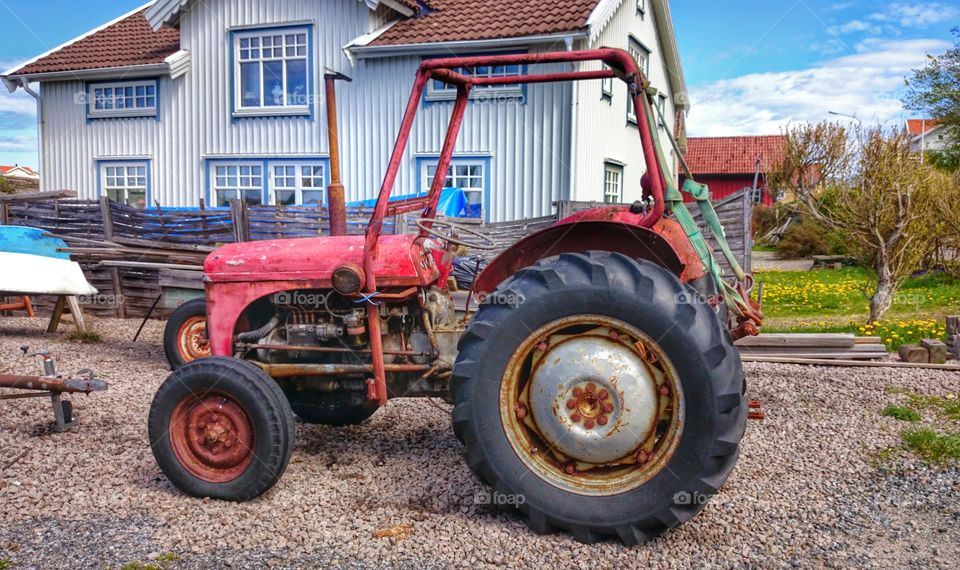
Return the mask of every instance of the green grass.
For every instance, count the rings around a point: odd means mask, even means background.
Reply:
[[[921,458],[929,462],[939,464],[946,464],[954,460],[960,459],[960,433],[953,433],[945,435],[940,434],[927,427],[901,431],[901,436],[908,448]]]
[[[836,269],[824,269],[805,272],[785,271],[763,271],[754,273],[755,281],[764,283],[763,310],[767,318],[763,331],[768,332],[830,332],[851,333],[861,336],[880,336],[889,349],[894,350],[904,344],[914,344],[925,338],[945,339],[945,316],[960,313],[960,280],[941,274],[929,274],[909,279],[898,292],[890,310],[880,323],[868,323],[870,294],[875,281],[868,271],[859,267]]]
[[[887,393],[902,395],[906,397],[909,405],[913,408],[928,410],[934,410],[946,418],[953,421],[960,421],[960,399],[955,394],[950,397],[945,397],[930,395],[918,394],[908,390],[894,387],[887,387]]]
[[[8,557],[2,557],[4,558],[0,558],[0,570],[7,570],[12,567],[12,560]]]
[[[921,420],[921,414],[910,408],[891,404],[885,407],[881,412],[881,416],[890,417],[902,421],[915,422]]]
[[[776,253],[777,251],[776,246],[760,245],[755,245],[751,248],[753,252],[757,252]]]

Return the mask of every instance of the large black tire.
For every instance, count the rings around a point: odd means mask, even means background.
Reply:
[[[365,394],[339,393],[321,393],[317,392],[288,390],[286,394],[294,414],[306,423],[334,426],[346,426],[359,424],[373,415],[377,410],[355,400],[365,401]]]
[[[612,536],[629,545],[641,543],[691,519],[726,480],[735,465],[746,422],[745,378],[740,357],[714,311],[691,289],[666,270],[652,263],[602,251],[548,258],[508,279],[481,306],[460,342],[451,386],[455,400],[453,419],[455,434],[465,445],[466,461],[473,472],[499,494],[524,498],[517,506],[528,518],[529,527],[539,533],[569,530],[579,542],[592,543]],[[558,319],[579,315],[599,315],[624,321],[654,339],[673,364],[683,389],[685,418],[675,451],[664,468],[645,482],[626,491],[603,495],[575,494],[541,478],[524,463],[507,438],[500,408],[500,389],[509,361],[531,332]]]
[[[207,357],[188,363],[171,374],[156,393],[150,411],[148,423],[152,452],[162,471],[175,486],[188,495],[234,501],[250,500],[269,490],[280,478],[286,468],[292,453],[294,441],[294,418],[283,392],[273,379],[253,364],[237,359],[222,357]],[[177,422],[172,419],[184,401],[189,405],[210,397],[221,401],[221,410],[229,403],[238,406],[244,414],[252,434],[252,444],[247,448],[250,455],[244,468],[230,480],[216,481],[220,474],[210,467],[201,475],[182,461],[175,450],[177,434],[185,433],[184,422]],[[195,435],[192,422],[188,434]]]
[[[175,371],[196,358],[208,355],[208,353],[200,355],[187,353],[181,348],[181,335],[184,331],[185,324],[202,318],[205,323],[206,315],[206,304],[204,296],[187,301],[175,310],[166,323],[163,335],[163,342],[165,354],[171,371]]]

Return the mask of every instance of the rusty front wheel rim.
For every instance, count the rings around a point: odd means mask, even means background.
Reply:
[[[231,481],[243,474],[254,459],[254,438],[252,424],[243,406],[227,396],[212,391],[201,395],[191,394],[184,397],[173,410],[170,420],[169,435],[173,451],[180,464],[195,477],[211,483],[223,483]]]
[[[513,355],[506,368],[500,390],[500,415],[505,434],[516,454],[533,473],[551,485],[579,494],[608,495],[623,493],[643,485],[663,469],[672,457],[680,441],[684,416],[683,393],[678,374],[663,349],[642,331],[620,320],[600,315],[578,315],[553,321],[530,334]],[[656,404],[649,431],[631,427],[637,446],[614,461],[602,455],[587,457],[590,453],[582,453],[580,458],[570,456],[571,449],[558,439],[555,430],[551,432],[551,423],[564,425],[573,432],[574,423],[582,435],[584,429],[613,432],[611,422],[623,422],[624,393],[613,394],[605,378],[557,387],[559,397],[552,404],[552,417],[542,420],[545,408],[538,394],[531,401],[531,385],[542,363],[556,363],[563,355],[563,351],[554,349],[582,339],[605,343],[619,355],[631,354],[635,365],[648,371],[640,375],[655,383],[649,388],[642,389],[656,394]],[[612,386],[616,387],[618,379],[614,377]],[[583,461],[584,457],[597,462]]]
[[[191,316],[180,327],[177,334],[178,350],[180,356],[184,363],[192,361],[210,355],[210,347],[206,329],[206,318],[202,316]]]

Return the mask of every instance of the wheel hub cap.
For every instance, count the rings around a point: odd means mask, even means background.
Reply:
[[[555,449],[565,455],[582,462],[600,464],[615,462],[636,451],[639,442],[644,441],[655,427],[658,410],[658,394],[655,379],[638,355],[628,347],[613,340],[600,337],[576,337],[562,342],[546,351],[536,365],[531,377],[529,397],[534,421],[546,441]]]

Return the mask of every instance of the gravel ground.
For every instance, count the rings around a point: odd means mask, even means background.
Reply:
[[[112,567],[173,553],[177,561],[163,563],[165,568],[272,567],[592,567],[754,567],[778,566],[949,567],[960,557],[960,468],[931,468],[903,453],[879,462],[876,453],[898,443],[898,423],[877,413],[893,397],[883,390],[888,385],[939,395],[960,392],[960,373],[894,369],[824,368],[768,364],[748,364],[751,397],[762,399],[767,419],[749,424],[739,465],[724,488],[695,520],[648,544],[630,549],[613,542],[587,547],[561,535],[543,537],[532,534],[518,518],[478,504],[485,492],[463,463],[449,425],[449,405],[427,400],[395,401],[362,426],[337,429],[297,424],[297,448],[283,480],[265,496],[244,505],[193,499],[179,495],[160,473],[147,444],[146,418],[152,394],[167,375],[160,342],[162,323],[150,322],[140,343],[129,342],[139,323],[100,319],[95,326],[104,336],[102,344],[79,344],[43,334],[43,321],[11,318],[0,319],[0,369],[32,374],[38,363],[17,358],[19,345],[52,349],[64,373],[92,366],[111,383],[109,393],[73,398],[82,423],[69,433],[54,435],[49,430],[49,408],[43,400],[0,403],[0,567],[6,557],[14,568]],[[373,532],[399,525],[410,526],[407,538],[373,538]],[[26,454],[4,470],[4,465],[22,452]]]
[[[778,258],[776,252],[754,251],[752,254],[752,269],[756,271],[808,271],[812,269],[814,263],[812,259],[787,260]]]

